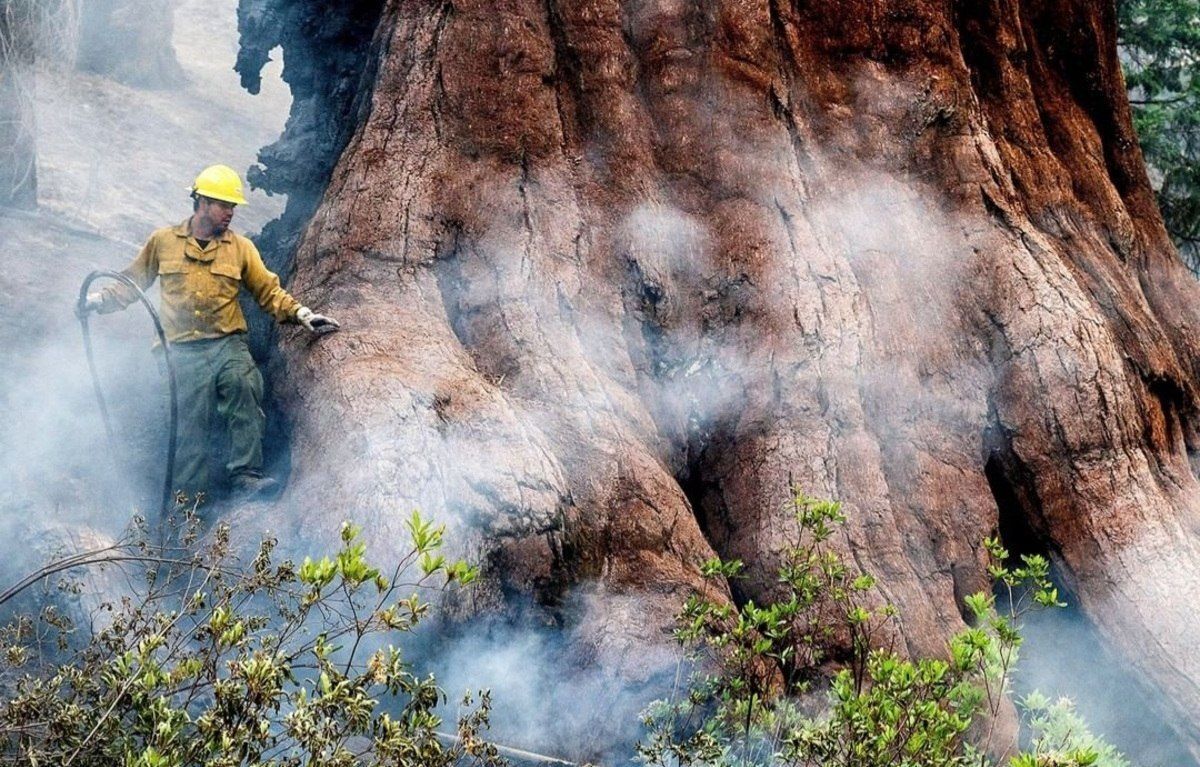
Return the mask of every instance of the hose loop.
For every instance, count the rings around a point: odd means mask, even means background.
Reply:
[[[176,372],[170,343],[167,338],[159,313],[136,282],[123,273],[107,270],[97,270],[90,273],[81,284],[76,312],[80,322],[86,355],[95,393],[110,445],[115,452],[116,445],[110,417],[94,357],[89,325],[89,313],[85,310],[89,289],[93,282],[102,278],[114,280],[132,289],[151,317],[162,349],[168,375],[170,398],[169,438],[161,507],[161,518],[165,519],[172,507],[174,496],[173,488],[178,426],[178,388]]]

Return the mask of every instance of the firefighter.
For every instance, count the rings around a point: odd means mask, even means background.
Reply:
[[[280,322],[294,322],[317,334],[338,329],[337,321],[306,308],[281,287],[279,278],[267,268],[253,242],[229,229],[236,205],[245,204],[242,182],[236,171],[221,164],[203,169],[190,188],[194,213],[179,225],[156,230],[124,273],[145,290],[158,278],[161,284],[160,312],[175,363],[179,387],[179,437],[174,488],[194,498],[211,492],[208,464],[213,411],[219,414],[228,428],[230,447],[227,465],[233,496],[244,500],[271,496],[278,488],[277,480],[263,475],[262,441],[265,427],[262,376],[250,354],[246,340],[247,324],[236,298],[243,285],[261,308]],[[121,310],[137,299],[131,288],[119,284],[89,294],[81,311],[107,313]]]

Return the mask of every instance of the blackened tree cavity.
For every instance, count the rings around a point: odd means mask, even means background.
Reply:
[[[315,210],[337,160],[357,125],[355,110],[370,91],[370,63],[376,54],[371,45],[383,6],[383,0],[370,0],[341,4],[334,10],[320,0],[242,0],[237,11],[241,43],[236,65],[243,87],[256,94],[261,86],[261,70],[278,46],[286,52],[282,77],[289,86],[293,100],[290,118],[279,141],[259,151],[259,166],[250,168],[249,183],[270,193],[284,193],[290,196],[284,217],[266,227],[258,243],[270,268],[285,274],[290,266],[289,258],[300,231]]]

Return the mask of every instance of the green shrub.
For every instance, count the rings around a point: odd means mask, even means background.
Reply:
[[[474,762],[489,767],[500,763],[496,750],[480,738],[491,705],[485,693],[476,704],[465,700],[455,737],[441,736],[435,708],[446,699],[432,677],[418,675],[389,640],[412,630],[430,610],[422,591],[470,585],[477,570],[439,555],[443,530],[415,514],[407,522],[414,545],[388,575],[368,564],[358,529],[348,524],[342,530],[342,548],[330,559],[276,562],[273,540],[264,540],[253,558],[243,562],[231,553],[228,529],[218,528],[204,547],[197,549],[194,518],[178,547],[152,547],[144,537],[65,562],[144,567],[131,596],[100,606],[106,622],[74,648],[73,626],[54,610],[15,619],[0,633],[0,655],[8,664],[0,676],[0,764],[153,767],[261,765],[423,765],[443,767]]]
[[[1017,701],[1019,706],[1025,713],[1032,736],[1032,753],[1023,755],[1014,761],[1012,767],[1049,767],[1062,764],[1094,765],[1098,767],[1129,767],[1128,761],[1111,745],[1092,733],[1075,709],[1074,703],[1069,698],[1061,697],[1054,701],[1039,692],[1034,692]]]
[[[1009,696],[1010,678],[1022,642],[1018,620],[1028,609],[1062,607],[1044,556],[1023,556],[1017,566],[1008,566],[1009,555],[995,538],[985,541],[992,577],[1007,596],[1005,612],[998,612],[993,594],[979,592],[965,599],[973,624],[953,637],[943,658],[904,658],[882,643],[898,613],[877,594],[875,579],[848,566],[829,542],[844,518],[841,505],[796,494],[789,505],[798,535],[785,550],[779,572],[780,597],[767,606],[748,603],[737,609],[720,597],[719,580],[742,577],[741,562],[712,560],[703,569],[713,586],[689,600],[680,614],[676,636],[686,651],[674,695],[649,706],[643,715],[648,734],[637,750],[644,764],[677,767],[692,765],[820,765],[824,767],[949,767],[989,765],[996,746],[993,726]],[[1079,727],[1062,724],[1075,713],[1027,698],[1022,709],[1035,735],[1031,750],[1010,760],[1012,767],[1085,767],[1096,764],[1125,767],[1114,750]]]
[[[268,765],[496,766],[502,763],[496,747],[483,741],[491,703],[486,693],[464,703],[454,736],[444,735],[436,709],[446,698],[432,677],[418,675],[388,639],[413,630],[430,611],[423,590],[470,586],[477,570],[439,554],[444,530],[414,514],[408,522],[413,546],[388,575],[368,563],[358,529],[344,527],[341,550],[320,560],[276,561],[270,539],[246,562],[231,554],[227,529],[220,528],[198,549],[194,520],[178,546],[163,548],[138,539],[50,564],[20,587],[84,564],[140,568],[140,586],[118,602],[100,605],[105,625],[86,633],[49,607],[35,617],[19,616],[0,631],[0,737],[0,764],[153,767]],[[953,637],[942,658],[903,658],[890,648],[897,611],[880,597],[874,578],[847,565],[830,541],[845,518],[839,504],[798,495],[789,503],[797,532],[779,567],[779,598],[766,605],[731,606],[723,596],[721,581],[742,577],[741,562],[712,560],[703,569],[711,585],[684,604],[675,636],[687,651],[672,695],[647,707],[638,755],[645,764],[667,767],[742,765],[881,767],[988,767],[994,745],[991,725],[1008,699],[1010,678],[1021,643],[1019,619],[1029,608],[1061,606],[1044,557],[1026,556],[1014,567],[998,540],[985,541],[997,587],[1006,595],[1001,613],[992,594],[978,593],[965,599],[973,624]],[[1030,749],[1010,760],[1008,767],[1127,767],[1121,755],[1086,729],[1069,702],[1030,694],[1018,704],[1030,735]]]

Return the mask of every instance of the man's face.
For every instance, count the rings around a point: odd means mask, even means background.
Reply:
[[[236,205],[232,203],[201,197],[199,204],[198,213],[207,220],[212,228],[214,235],[219,236],[226,231],[232,219]]]

